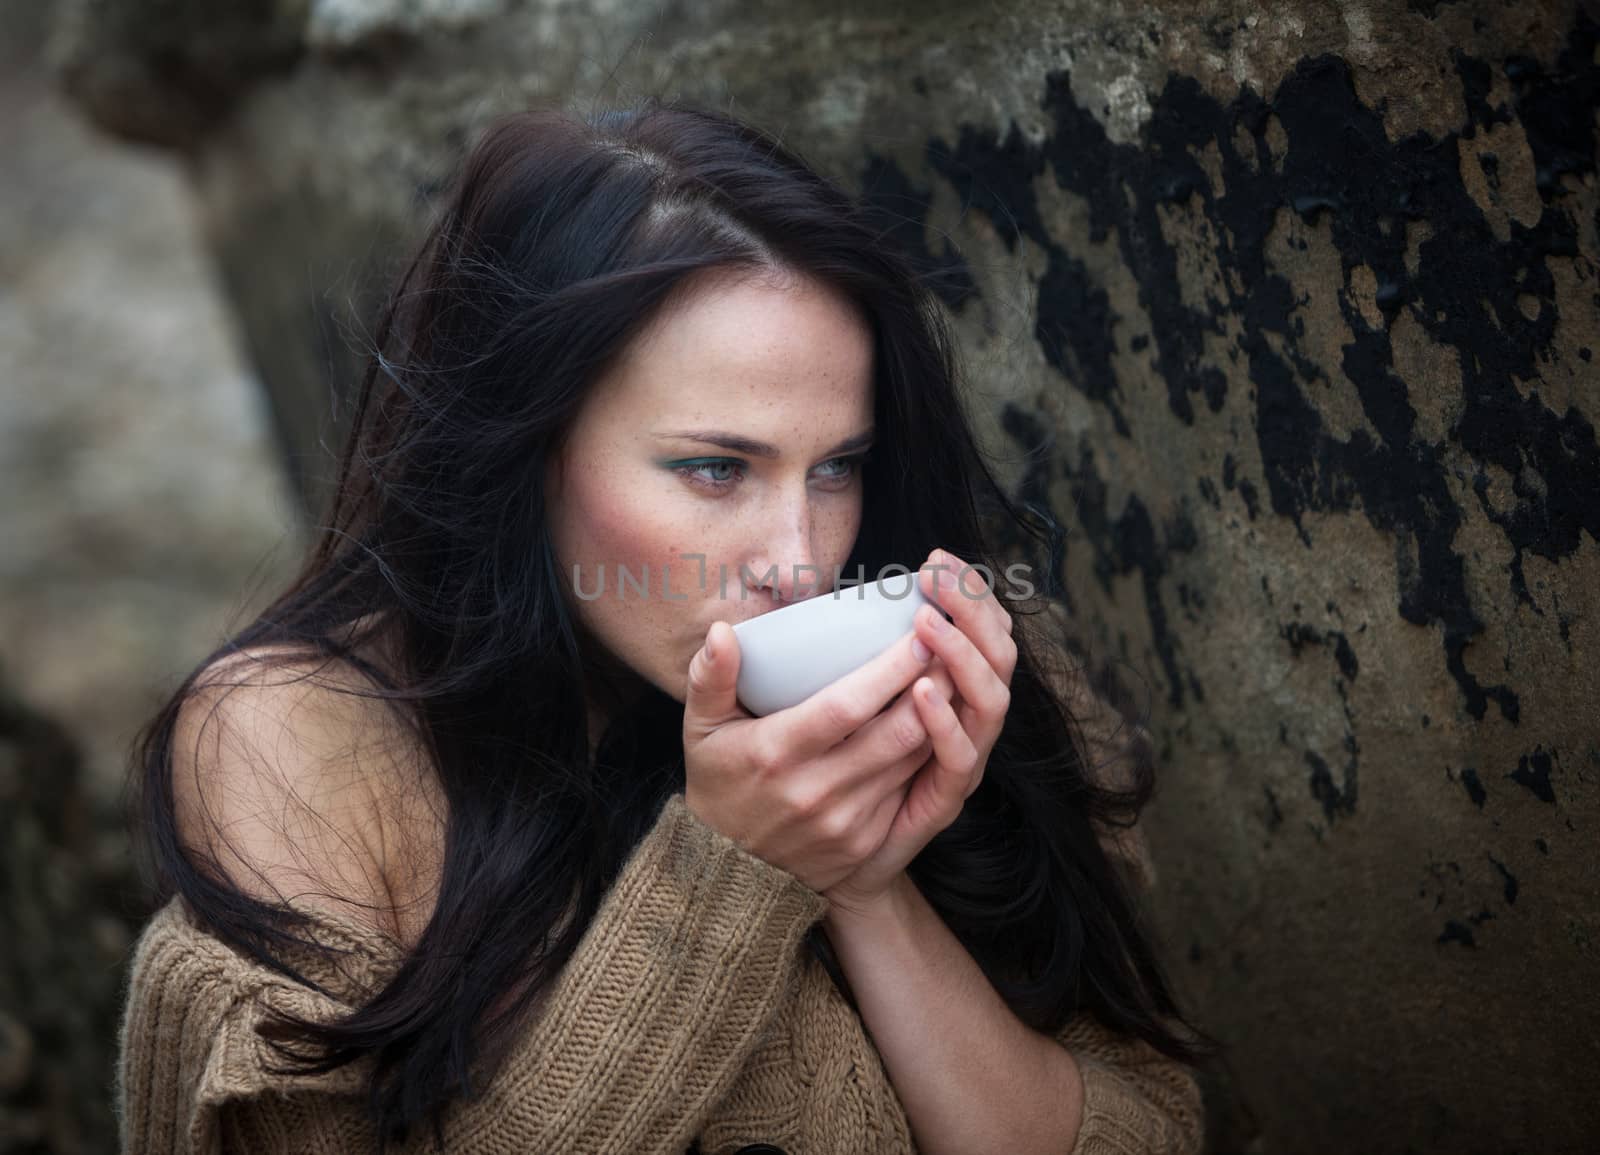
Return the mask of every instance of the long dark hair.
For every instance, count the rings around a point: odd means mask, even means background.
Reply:
[[[876,447],[866,467],[862,526],[845,574],[916,565],[936,546],[1004,572],[991,544],[1001,532],[1048,551],[1049,531],[1008,499],[983,462],[958,393],[952,344],[940,308],[877,216],[768,133],[724,114],[651,99],[634,108],[586,116],[543,108],[505,116],[487,128],[460,167],[437,216],[382,311],[331,497],[299,574],[263,613],[200,663],[141,731],[135,746],[137,823],[163,899],[179,894],[204,924],[248,955],[306,982],[287,957],[307,928],[294,915],[240,891],[208,855],[181,839],[174,811],[171,744],[178,710],[213,660],[249,647],[354,664],[373,683],[362,692],[402,707],[442,786],[448,817],[435,909],[405,962],[373,999],[337,1023],[291,1021],[289,1059],[319,1070],[372,1056],[371,1108],[381,1136],[399,1135],[470,1089],[469,1068],[498,1048],[569,959],[627,856],[683,781],[682,704],[649,685],[610,725],[591,760],[583,693],[592,642],[569,609],[548,536],[543,477],[590,384],[686,276],[716,266],[779,266],[815,278],[855,301],[874,331]],[[1024,1022],[1051,1032],[1081,1009],[1171,1055],[1193,1062],[1212,1045],[1179,1014],[1124,876],[1102,850],[1094,825],[1129,826],[1153,793],[1151,766],[1139,761],[1125,790],[1090,780],[1076,747],[1077,723],[1047,679],[1030,629],[1021,629],[1008,718],[981,785],[908,872]],[[379,665],[357,653],[376,641],[395,659]],[[1013,600],[1014,614],[1038,614],[1039,603]],[[836,975],[819,933],[808,941]]]

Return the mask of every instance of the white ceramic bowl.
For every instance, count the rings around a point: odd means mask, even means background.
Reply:
[[[913,617],[920,606],[928,603],[914,573],[891,575],[874,582],[840,587],[733,625],[741,651],[736,693],[743,707],[759,717],[798,704],[823,687],[867,663],[914,628]]]

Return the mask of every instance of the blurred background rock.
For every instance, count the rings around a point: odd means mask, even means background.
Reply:
[[[291,553],[292,501],[317,499],[374,306],[460,155],[491,116],[538,101],[609,104],[654,91],[732,108],[768,126],[871,201],[952,309],[982,433],[1016,496],[1058,515],[1065,533],[1046,565],[1096,679],[1131,714],[1148,714],[1164,777],[1146,826],[1160,877],[1149,909],[1182,996],[1230,1049],[1205,1075],[1213,1152],[1599,1150],[1600,724],[1595,659],[1600,638],[1600,389],[1600,192],[1595,181],[1600,19],[1577,0],[1178,2],[819,0],[72,0],[57,7],[48,63],[74,110],[50,92],[38,64],[42,9],[8,0],[6,87],[0,326],[4,656],[19,700],[55,722],[22,725],[50,754],[12,761],[37,768],[84,750],[84,798],[114,789],[126,729]],[[55,956],[87,959],[77,1003],[105,1009],[128,913],[115,845],[65,821],[53,770],[0,777],[33,806],[49,869],[74,878],[27,935],[7,937],[0,1043],[5,1128],[47,1127],[38,1104],[82,1093],[110,1058],[103,1017],[47,1015],[32,943],[61,934]],[[61,1151],[101,1141],[95,1103],[83,1103],[72,1134],[28,1141]],[[41,867],[6,862],[11,903],[32,901]]]
[[[43,52],[51,7],[28,0],[3,0],[0,11],[0,537],[0,1151],[91,1152],[115,1149],[109,1107],[112,1050],[123,957],[144,910],[131,870],[121,806],[126,743],[151,708],[290,561],[300,532],[294,494],[262,391],[198,226],[194,195],[180,157],[99,133],[59,91]]]

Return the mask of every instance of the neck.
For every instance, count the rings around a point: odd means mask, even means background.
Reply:
[[[606,727],[609,722],[636,703],[643,687],[643,680],[631,667],[617,659],[603,646],[591,641],[584,649],[583,666],[584,695],[590,761],[594,759]]]

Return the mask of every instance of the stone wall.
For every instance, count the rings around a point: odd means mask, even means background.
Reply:
[[[765,123],[877,204],[953,310],[983,434],[1016,494],[1055,511],[1065,528],[1054,560],[1083,651],[1151,723],[1165,773],[1148,825],[1160,876],[1152,911],[1182,992],[1231,1049],[1208,1074],[1213,1151],[1580,1151],[1600,1143],[1593,1072],[1600,1069],[1599,709],[1594,661],[1600,641],[1600,457],[1595,352],[1600,346],[1597,18],[1576,2],[994,3],[560,3],[548,0],[319,0],[176,4],[135,22],[133,0],[77,0],[62,23],[55,56],[64,83],[105,126],[183,151],[207,214],[207,231],[310,495],[319,491],[330,387],[349,385],[373,300],[460,152],[491,115],[538,100],[619,101],[651,90],[727,106]]]
[[[20,697],[60,721],[84,750],[85,788],[112,797],[121,789],[128,740],[158,700],[283,574],[298,552],[298,509],[259,380],[243,355],[239,325],[223,296],[217,269],[197,230],[195,196],[177,157],[97,133],[59,91],[26,27],[30,16],[48,11],[29,0],[0,0],[0,157],[0,479],[0,656]]]

